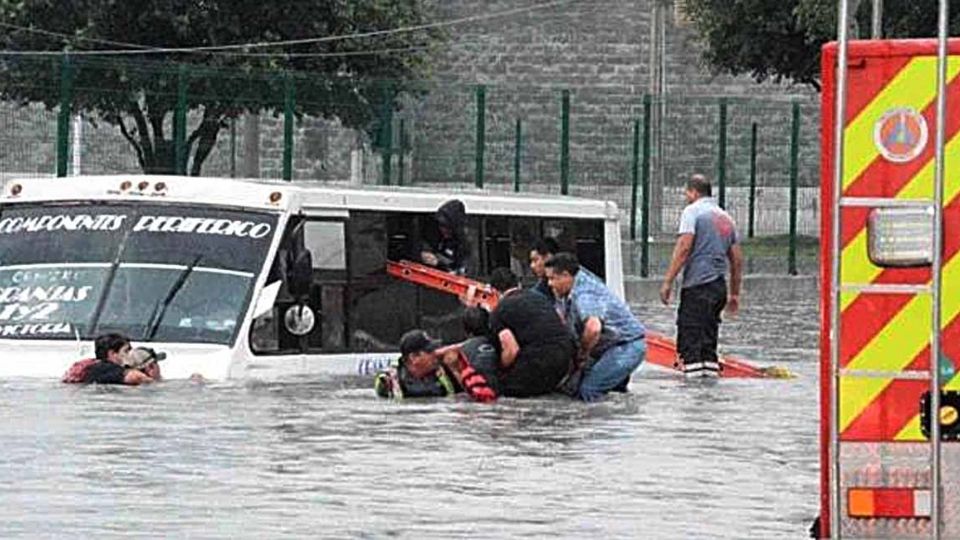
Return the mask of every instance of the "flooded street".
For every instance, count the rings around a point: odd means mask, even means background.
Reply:
[[[785,365],[800,376],[792,380],[729,380],[694,384],[647,365],[635,375],[629,392],[592,405],[559,398],[502,401],[492,406],[458,401],[393,402],[375,398],[369,381],[360,378],[299,384],[218,383],[205,385],[176,381],[143,388],[69,387],[53,381],[18,380],[0,382],[0,480],[0,537],[195,538],[385,538],[803,538],[818,508],[817,301],[753,302],[748,295],[744,313],[721,327],[722,349],[764,365]],[[673,313],[660,305],[633,306],[648,327],[672,334]]]

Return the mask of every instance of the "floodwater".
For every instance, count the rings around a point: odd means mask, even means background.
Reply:
[[[562,399],[504,400],[492,406],[452,400],[396,402],[376,399],[367,380],[352,379],[285,384],[168,382],[145,388],[67,387],[52,381],[0,381],[0,538],[280,538],[803,538],[817,510],[817,303],[766,300],[724,324],[720,337],[725,350],[764,364],[786,365],[800,376],[792,380],[729,380],[694,383],[647,366],[635,375],[629,392],[591,405]],[[651,328],[672,333],[672,311],[653,304],[634,307]]]

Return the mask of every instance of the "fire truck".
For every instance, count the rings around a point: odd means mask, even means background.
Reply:
[[[839,41],[825,45],[822,56],[821,372],[821,465],[820,520],[813,533],[828,538],[960,538],[960,376],[956,375],[960,353],[960,76],[960,40],[946,39],[946,2],[941,0],[940,31],[938,39],[849,41],[845,24],[838,25]],[[839,21],[848,19],[846,0],[841,0]]]

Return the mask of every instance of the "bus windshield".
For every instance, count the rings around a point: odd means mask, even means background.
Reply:
[[[89,339],[106,332],[120,332],[137,341],[157,341],[230,344],[233,340],[276,229],[277,218],[274,214],[183,205],[86,203],[78,204],[13,205],[0,208],[0,339]]]

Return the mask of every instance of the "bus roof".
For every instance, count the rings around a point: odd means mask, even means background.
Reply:
[[[454,198],[464,201],[468,214],[519,216],[544,216],[607,219],[620,219],[617,207],[613,202],[567,196],[517,193],[439,186],[435,188],[380,186],[360,186],[326,182],[261,180],[199,177],[137,175],[112,175],[108,176],[79,176],[63,178],[8,178],[3,187],[0,204],[27,202],[59,202],[101,200],[108,201],[127,201],[131,200],[229,206],[280,211],[289,209],[318,210],[383,210],[407,212],[433,212],[446,200]]]

